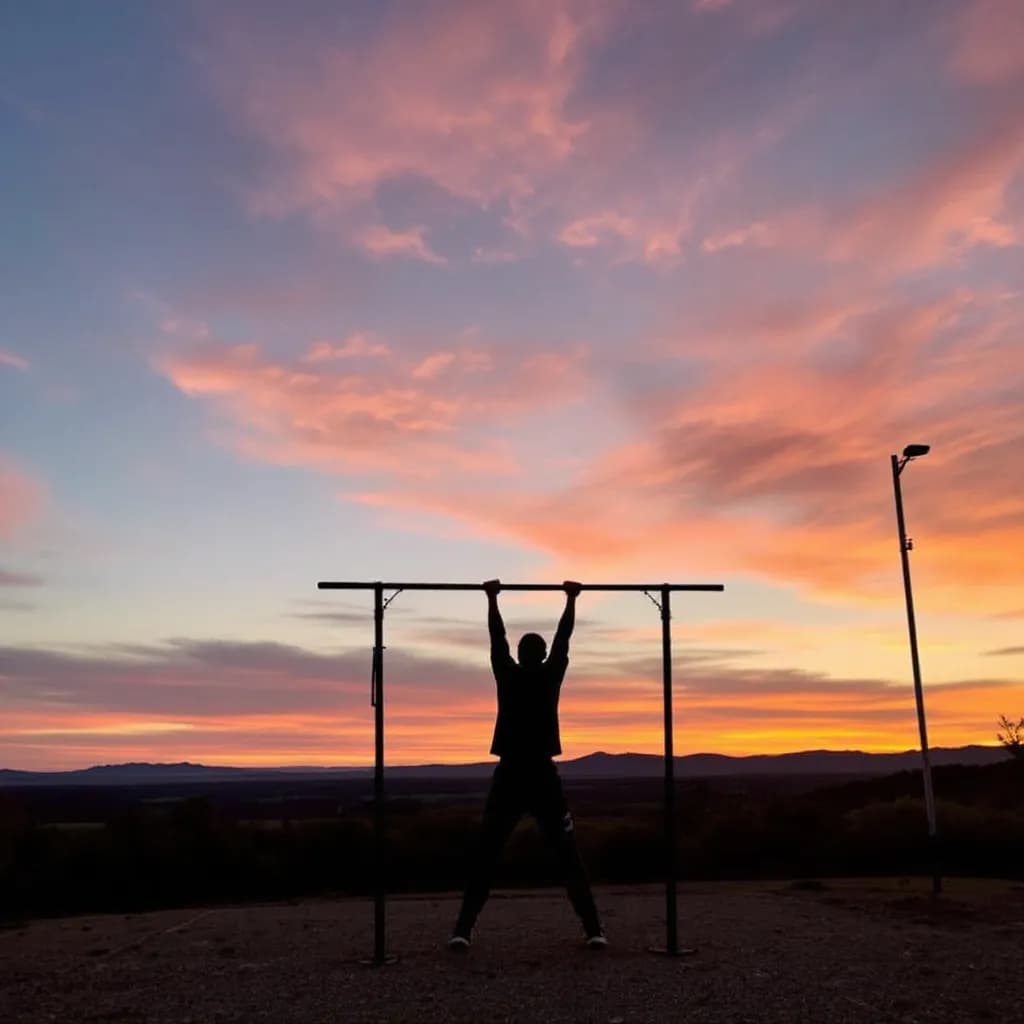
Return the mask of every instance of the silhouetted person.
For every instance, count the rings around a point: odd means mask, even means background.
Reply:
[[[581,584],[565,581],[566,603],[548,657],[544,637],[527,632],[518,643],[518,662],[512,658],[497,600],[501,581],[493,580],[483,584],[488,597],[492,668],[497,686],[498,711],[491,751],[498,758],[484,812],[479,844],[449,948],[459,951],[469,948],[474,924],[488,897],[492,875],[506,841],[522,815],[527,812],[536,819],[546,839],[558,856],[572,904],[581,921],[589,947],[601,948],[606,944],[590,887],[576,844],[573,818],[568,807],[553,757],[561,753],[557,708],[560,690],[568,665],[569,640],[575,624],[575,603]]]

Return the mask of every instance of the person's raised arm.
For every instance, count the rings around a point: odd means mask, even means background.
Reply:
[[[567,661],[568,657],[569,643],[575,624],[575,610],[576,600],[582,586],[576,581],[565,581],[563,585],[566,595],[566,605],[558,625],[551,649],[550,660],[561,661]]]
[[[499,607],[497,598],[500,591],[500,580],[490,580],[484,582],[483,587],[488,599],[488,626],[490,638],[492,667],[496,673],[512,662],[506,631]]]

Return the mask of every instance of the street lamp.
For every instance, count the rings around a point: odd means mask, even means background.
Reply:
[[[937,851],[937,838],[936,815],[925,713],[911,584],[909,554],[913,547],[912,541],[906,535],[900,480],[900,475],[907,464],[914,459],[927,455],[931,446],[920,444],[913,444],[905,447],[901,458],[893,453],[891,461],[908,626],[923,770],[923,779],[929,839],[933,871],[932,884],[933,894],[941,893],[941,876]]]

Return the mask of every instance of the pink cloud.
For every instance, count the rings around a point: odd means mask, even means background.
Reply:
[[[523,254],[515,250],[490,247],[478,246],[473,250],[472,262],[480,264],[496,264],[517,262],[525,258]]]
[[[1019,110],[998,122],[984,125],[941,158],[924,167],[902,186],[867,201],[838,223],[828,250],[835,259],[879,259],[913,268],[944,262],[977,245],[1009,246],[1021,244],[1017,215],[1007,207],[1009,189],[1024,167],[1024,133]]]
[[[440,265],[445,259],[426,242],[431,213],[451,210],[451,199],[481,208],[518,234],[550,237],[573,250],[576,264],[582,249],[668,268],[681,262],[693,223],[725,207],[752,158],[788,139],[836,84],[825,70],[832,49],[857,42],[874,27],[872,13],[810,25],[791,88],[766,89],[747,117],[689,128],[705,99],[731,104],[733,83],[722,68],[747,59],[763,38],[814,7],[780,0],[694,0],[687,6],[665,5],[642,19],[679,39],[679,56],[670,69],[640,67],[636,84],[613,93],[592,88],[593,58],[629,16],[621,5],[533,0],[513,5],[440,4],[429,13],[381,20],[361,38],[312,31],[223,15],[203,62],[226,111],[266,145],[271,155],[265,179],[249,194],[254,211],[275,216],[301,211],[317,222],[343,221],[342,233],[376,259],[403,257]],[[1018,102],[1009,94],[983,116],[971,117],[978,131],[898,183],[885,182],[872,194],[778,215],[778,207],[794,200],[774,194],[764,214],[702,232],[708,253],[749,246],[798,248],[842,262],[873,261],[910,269],[946,262],[979,245],[1007,247],[1019,242],[1019,211],[1006,209],[1007,194],[1020,168]],[[976,0],[955,17],[953,66],[962,77],[1007,80],[1018,71],[1020,5],[1014,0]],[[412,183],[445,193],[445,201],[420,200],[412,228],[354,227],[378,216],[381,189]],[[884,40],[884,58],[862,74],[889,75],[897,92],[919,52],[904,53],[899,37]],[[466,248],[478,262],[503,260],[518,248],[499,242]],[[668,95],[681,132],[665,133]],[[917,37],[926,37],[938,18],[922,13]],[[864,77],[843,77],[845,90],[867,89]],[[921,45],[941,77],[945,58]],[[743,31],[705,33],[719,23],[738,24]],[[685,86],[700,82],[700,92],[678,87],[679,67],[686,67]]]
[[[1024,6],[1017,0],[971,0],[963,6],[953,25],[954,47],[952,62],[954,71],[968,81],[983,84],[995,84],[1024,76]]]
[[[633,237],[637,229],[633,221],[612,211],[594,214],[576,220],[563,227],[558,239],[564,244],[571,247],[587,248],[597,246],[603,235],[616,235],[622,238]]]
[[[734,14],[745,31],[753,35],[767,35],[777,30],[794,16],[801,5],[793,0],[691,0],[690,8],[695,15],[724,14]]]
[[[618,244],[626,259],[637,259],[652,264],[675,262],[681,256],[681,242],[688,229],[685,217],[674,223],[648,219],[645,223],[612,210],[608,210],[577,218],[564,226],[558,236],[558,241],[571,248],[589,249],[607,245],[611,241]]]
[[[413,377],[421,379],[429,379],[437,377],[456,361],[456,353],[448,351],[439,351],[427,356],[413,368],[412,373]]]
[[[588,125],[567,113],[567,103],[579,66],[580,49],[599,13],[582,4],[529,2],[512,5],[449,5],[383,23],[360,47],[342,40],[291,40],[302,49],[302,60],[273,60],[281,39],[250,20],[228,24],[206,66],[224,102],[283,155],[279,174],[252,198],[257,210],[273,213],[347,205],[368,199],[383,181],[412,176],[432,181],[450,194],[479,204],[531,193],[535,177],[565,161]]]
[[[768,225],[763,222],[754,222],[743,227],[725,231],[706,237],[703,241],[701,246],[704,251],[712,253],[733,248],[769,244],[771,230]]]
[[[361,357],[388,358],[391,354],[388,346],[365,333],[359,332],[351,335],[339,344],[324,340],[317,341],[310,345],[303,357],[304,361],[313,363],[343,359],[349,359]]]
[[[41,585],[43,581],[41,577],[36,574],[10,570],[7,570],[0,566],[0,587],[19,588],[37,587]]]
[[[14,464],[0,456],[0,540],[10,540],[19,529],[34,519],[43,506],[43,489],[39,483]]]
[[[861,200],[828,207],[799,206],[746,223],[717,229],[705,237],[701,246],[709,254],[740,247],[786,249],[876,271],[910,271],[951,263],[978,246],[1001,248],[1022,245],[1021,212],[1012,205],[1012,190],[1024,170],[1024,132],[1018,111],[978,120],[968,135],[960,138],[945,152],[924,162],[901,182],[883,184]]]
[[[439,207],[451,211],[450,198],[486,211],[517,236],[552,237],[571,248],[607,249],[613,258],[669,267],[679,261],[697,200],[735,172],[746,154],[773,143],[776,118],[750,131],[722,125],[690,141],[684,154],[663,151],[664,135],[638,96],[590,96],[586,78],[591,58],[625,15],[620,5],[560,0],[554,3],[533,1],[508,5],[440,4],[427,16],[384,19],[359,46],[352,38],[272,31],[256,19],[227,24],[207,51],[205,66],[229,115],[267,145],[273,156],[265,181],[249,190],[249,202],[256,214],[278,216],[300,211],[322,224],[360,224],[375,214],[381,188],[428,183],[447,197],[445,202],[421,199],[420,225],[403,231],[379,227],[355,232],[354,241],[376,257],[403,256],[440,263],[425,241],[427,218]],[[475,262],[503,262],[520,249],[500,239],[468,248]],[[687,11],[667,8],[655,15],[685,43]],[[678,59],[703,67],[710,58],[684,48]],[[295,55],[289,62],[276,59],[283,46]],[[762,19],[744,8],[744,19]]]
[[[404,231],[395,231],[383,225],[374,225],[357,232],[354,237],[356,243],[374,258],[381,259],[392,257],[407,257],[438,265],[447,265],[447,260],[432,249],[424,239],[425,227],[421,225],[410,228]]]
[[[27,360],[13,353],[0,349],[0,365],[5,365],[23,371],[28,370],[29,364]]]

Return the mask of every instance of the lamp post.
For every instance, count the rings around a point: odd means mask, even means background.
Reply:
[[[929,841],[932,863],[932,894],[940,894],[942,885],[937,850],[937,836],[936,815],[920,666],[909,562],[909,553],[913,547],[913,542],[906,535],[900,480],[900,475],[907,464],[913,459],[927,455],[930,450],[928,445],[915,444],[904,447],[902,457],[892,454],[891,462],[908,626],[923,770],[923,780]]]

